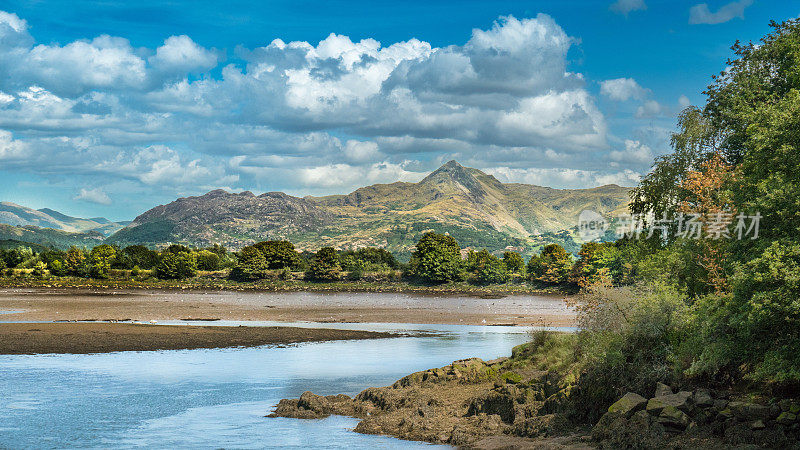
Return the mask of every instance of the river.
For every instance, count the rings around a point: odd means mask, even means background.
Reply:
[[[527,328],[499,326],[366,324],[317,324],[321,326],[382,330],[409,331],[417,335],[390,339],[313,343],[279,347],[117,353],[86,355],[44,355],[0,356],[0,448],[139,448],[277,448],[405,448],[431,445],[351,432],[358,420],[341,417],[310,421],[264,417],[280,399],[297,397],[306,389],[322,395],[341,393],[353,395],[367,387],[387,385],[412,372],[445,365],[455,360],[474,356],[489,359],[510,354],[511,348],[528,340]]]

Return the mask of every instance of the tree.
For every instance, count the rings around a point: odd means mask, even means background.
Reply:
[[[213,271],[219,269],[220,258],[217,254],[212,252],[208,250],[203,250],[196,252],[197,268],[200,270]]]
[[[508,281],[509,276],[508,271],[504,263],[498,258],[490,253],[485,248],[479,252],[475,253],[473,259],[475,278],[477,282],[482,284],[501,283]]]
[[[429,282],[440,283],[460,279],[460,273],[463,265],[460,255],[460,248],[455,239],[447,235],[430,232],[425,234],[417,244],[411,260],[412,270],[415,275]]]
[[[87,259],[84,251],[73,246],[68,250],[65,261],[66,269],[68,274],[76,276],[84,276],[88,275],[89,271],[87,267]]]
[[[238,262],[231,271],[229,277],[234,280],[241,281],[252,281],[265,278],[268,268],[266,260],[262,252],[257,248],[253,246],[248,246],[243,248],[238,254]]]
[[[523,271],[525,267],[525,263],[522,257],[519,253],[507,251],[503,255],[503,261],[506,267],[509,272],[519,274]]]
[[[90,271],[92,276],[96,278],[107,278],[116,255],[116,251],[111,245],[104,244],[94,247],[90,253],[90,265],[91,263]]]
[[[543,282],[547,284],[563,284],[567,282],[571,268],[571,258],[564,248],[557,244],[548,244],[542,250],[540,254],[531,258],[528,265],[527,271],[531,279]]]
[[[273,270],[287,268],[297,268],[300,264],[299,255],[292,243],[287,241],[266,241],[255,244],[254,247],[261,251],[265,258],[268,268]]]
[[[142,245],[133,245],[124,248],[122,251],[130,260],[131,266],[137,266],[141,269],[151,269],[157,265],[159,261],[159,257],[158,252],[152,250]]]
[[[155,269],[155,274],[158,279],[183,279],[195,277],[197,268],[195,255],[191,252],[163,252],[160,261]]]
[[[311,280],[330,281],[339,279],[341,272],[338,255],[335,249],[331,247],[323,247],[317,252],[305,274],[306,278]]]

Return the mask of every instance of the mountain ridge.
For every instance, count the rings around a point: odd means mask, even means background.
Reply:
[[[127,226],[109,238],[110,243],[142,243],[157,246],[177,242],[200,246],[218,243],[234,249],[262,240],[273,239],[288,239],[304,250],[315,250],[323,246],[342,248],[377,246],[406,255],[424,231],[450,232],[463,246],[484,247],[497,251],[507,248],[522,248],[528,254],[541,244],[541,236],[571,230],[577,223],[577,215],[584,209],[592,209],[604,215],[625,212],[629,199],[629,188],[607,185],[586,189],[557,189],[519,183],[502,183],[493,176],[473,168],[465,167],[453,160],[444,164],[417,183],[398,182],[365,186],[343,195],[295,197],[281,192],[269,192],[257,196],[249,191],[234,193],[218,189],[199,196],[183,197],[164,205],[157,206],[139,215]]]

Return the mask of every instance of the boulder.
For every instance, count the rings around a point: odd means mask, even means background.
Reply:
[[[728,407],[736,418],[743,421],[747,421],[764,420],[769,419],[771,414],[769,406],[754,403],[739,401],[734,401],[729,403]]]
[[[682,430],[686,428],[689,424],[690,420],[689,416],[684,412],[677,408],[671,405],[666,405],[660,413],[658,417],[658,422],[664,425]]]
[[[711,395],[709,389],[698,389],[694,391],[692,399],[694,404],[695,405],[702,408],[710,407],[714,405],[714,400]]]
[[[668,395],[672,395],[673,393],[672,389],[664,383],[658,382],[656,385],[655,394],[654,392],[654,397],[659,397]]]
[[[654,415],[658,415],[667,406],[672,406],[686,413],[690,412],[692,405],[692,400],[691,402],[692,395],[690,392],[682,391],[683,392],[656,397],[648,401],[646,408],[648,412]]]
[[[638,394],[631,392],[629,392],[608,408],[608,413],[618,413],[628,418],[629,418],[636,412],[645,408],[648,400]]]
[[[765,428],[766,428],[766,426],[763,420],[757,420],[751,423],[751,429],[756,430],[761,430]]]

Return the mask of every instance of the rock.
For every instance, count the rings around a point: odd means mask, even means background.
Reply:
[[[658,422],[666,426],[668,426],[682,430],[688,426],[690,419],[686,413],[671,405],[666,405],[658,416]]]
[[[503,393],[493,390],[485,394],[471,399],[466,416],[473,416],[481,414],[485,414],[489,415],[494,414],[498,415],[503,422],[510,424],[514,423],[516,416],[515,406],[516,398],[508,393]]]
[[[635,412],[644,409],[648,401],[648,400],[636,393],[629,392],[608,408],[608,413],[619,413],[629,419]]]
[[[751,429],[756,430],[761,430],[765,428],[766,428],[766,426],[763,421],[764,420],[757,420],[751,423]]]
[[[569,422],[562,414],[548,414],[550,415],[536,416],[521,421],[514,425],[513,434],[524,437],[530,437],[551,436],[561,433],[569,428]]]
[[[390,389],[384,388],[368,388],[357,395],[355,400],[361,402],[366,402],[371,403],[381,410],[389,412],[394,410],[403,405],[403,399],[399,397],[399,394],[393,393]]]
[[[499,358],[491,360],[486,362],[487,365],[495,365],[500,364],[509,360],[509,358],[507,357],[499,357]]]
[[[715,399],[713,403],[714,408],[718,410],[722,410],[727,408],[728,403],[729,402],[723,399]]]
[[[691,402],[692,394],[689,392],[683,391],[676,394],[672,394],[653,398],[647,403],[647,411],[655,415],[659,414],[665,406],[672,406],[684,412],[688,413],[692,407],[692,400]]]
[[[694,393],[692,399],[694,404],[699,407],[703,408],[710,407],[714,405],[714,400],[711,395],[709,389],[697,389]]]
[[[792,412],[784,411],[777,417],[776,422],[779,424],[788,426],[794,424],[797,420],[797,415],[790,413]]]
[[[659,397],[668,395],[672,395],[673,393],[672,389],[664,383],[658,382],[655,389],[654,397]]]
[[[768,406],[747,402],[735,401],[729,403],[728,407],[732,412],[734,416],[743,421],[758,420],[765,420],[770,418],[770,409]]]

